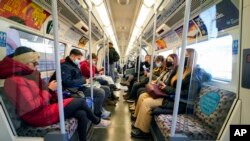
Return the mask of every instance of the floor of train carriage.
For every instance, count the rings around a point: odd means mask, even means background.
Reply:
[[[105,108],[110,111],[112,112],[110,119],[112,121],[112,125],[110,127],[106,128],[96,128],[94,129],[90,140],[93,141],[152,141],[152,139],[139,139],[131,137],[131,123],[130,116],[131,114],[128,107],[129,103],[125,102],[122,95],[124,94],[124,91],[122,90],[118,91],[115,91],[115,95],[118,96],[119,96],[119,100],[116,105],[117,106],[106,106]]]

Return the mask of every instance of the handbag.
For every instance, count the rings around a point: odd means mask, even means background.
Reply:
[[[164,97],[168,95],[164,93],[166,92],[164,92],[159,88],[157,84],[147,84],[146,87],[146,91],[151,97],[155,99],[158,98]]]
[[[85,96],[83,92],[78,90],[77,88],[66,88],[64,92],[66,95],[66,92],[68,97],[77,98],[84,98]]]

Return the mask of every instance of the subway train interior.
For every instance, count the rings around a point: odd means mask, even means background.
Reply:
[[[248,109],[250,105],[250,22],[250,0],[245,0],[0,0],[0,141],[165,141],[214,140],[218,141],[241,140],[250,136],[250,113]]]

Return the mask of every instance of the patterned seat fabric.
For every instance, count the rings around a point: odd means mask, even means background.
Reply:
[[[59,123],[44,127],[38,127],[24,126],[20,127],[22,128],[17,129],[17,132],[18,136],[22,136],[35,137],[43,137],[48,133],[54,131],[60,131],[60,127]],[[76,130],[78,123],[78,122],[75,118],[65,119],[65,129],[68,134],[68,139],[70,139],[73,135]]]
[[[44,127],[34,127],[28,126],[23,122],[22,121],[16,113],[16,110],[12,103],[11,103],[3,93],[3,91],[1,87],[0,89],[0,97],[3,99],[4,103],[3,103],[6,108],[6,109],[8,112],[9,116],[16,131],[18,136],[37,137],[44,137],[48,132],[55,131],[60,131],[60,127],[59,123]],[[68,134],[68,139],[70,139],[73,135],[78,125],[78,121],[75,118],[65,119],[65,129]]]
[[[213,140],[216,138],[216,134],[212,128],[208,126],[197,118],[193,117],[195,116],[187,115],[178,115],[178,117],[176,127],[176,133],[184,134],[189,137],[190,140]],[[172,115],[160,115],[155,117],[155,120],[158,126],[166,140],[168,139],[171,131],[172,121]]]
[[[196,102],[194,109],[195,112],[194,115],[178,115],[177,123],[176,132],[184,134],[190,138],[188,139],[197,140],[215,140],[223,124],[228,113],[235,98],[235,93],[228,91],[212,86],[202,86],[202,88],[200,91],[199,96]],[[155,117],[156,122],[162,133],[166,139],[169,137],[172,123],[172,115],[160,115]]]

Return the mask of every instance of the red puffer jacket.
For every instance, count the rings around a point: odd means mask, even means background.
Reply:
[[[49,102],[56,96],[56,93],[50,93],[42,81],[40,75],[39,71],[33,71],[26,66],[16,61],[9,57],[5,57],[0,63],[0,79],[6,79],[4,85],[4,93],[8,98],[16,107],[17,113],[21,118],[23,120],[32,126],[45,126],[53,124],[59,122],[59,113],[58,104]],[[63,100],[64,107],[70,103],[72,100],[71,98]]]

